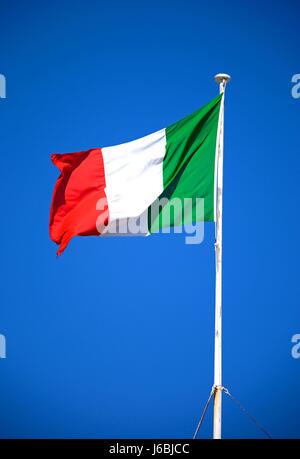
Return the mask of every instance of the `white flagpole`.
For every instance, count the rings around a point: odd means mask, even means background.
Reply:
[[[215,226],[216,230],[215,251],[216,276],[215,295],[215,334],[214,367],[214,405],[213,436],[214,439],[221,439],[222,423],[222,239],[223,183],[223,157],[224,135],[224,101],[226,84],[230,81],[231,77],[226,74],[217,74],[214,79],[219,85],[220,94],[223,94],[220,110],[218,128],[216,153],[217,169],[216,197],[215,202],[216,209]]]

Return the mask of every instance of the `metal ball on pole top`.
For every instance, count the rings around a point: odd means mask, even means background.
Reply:
[[[231,78],[231,76],[227,74],[223,73],[218,73],[220,74],[215,75],[214,80],[215,78],[216,84],[217,82],[220,86],[220,93],[223,93],[225,89],[226,84],[230,82]]]

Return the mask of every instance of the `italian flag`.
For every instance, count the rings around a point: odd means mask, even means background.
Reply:
[[[109,227],[117,228],[114,234],[125,234],[120,228],[131,219],[147,215],[145,234],[159,231],[164,225],[162,214],[166,209],[162,208],[153,216],[149,211],[157,200],[163,197],[169,200],[191,198],[193,203],[198,198],[204,198],[204,208],[203,221],[215,221],[216,181],[216,151],[219,116],[223,96],[220,95],[203,107],[190,115],[168,127],[136,140],[110,147],[99,148],[73,153],[51,155],[52,162],[57,166],[61,173],[55,185],[50,212],[50,238],[59,245],[57,254],[61,255],[73,236],[104,235],[113,234]],[[173,212],[169,222],[170,226],[184,224],[184,214],[177,215]],[[191,212],[192,220],[197,220],[197,214],[192,206]]]

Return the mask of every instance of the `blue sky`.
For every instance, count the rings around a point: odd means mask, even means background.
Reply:
[[[0,99],[1,141],[1,295],[0,332],[7,337],[7,358],[0,361],[0,437],[116,438],[121,437],[191,437],[213,382],[214,272],[214,225],[205,224],[205,240],[200,246],[185,245],[183,235],[158,235],[148,238],[75,238],[60,260],[55,257],[56,246],[49,240],[48,223],[51,194],[58,174],[48,154],[111,145],[138,138],[170,124],[202,106],[218,93],[212,76],[221,71],[232,75],[226,98],[226,126],[224,180],[224,383],[275,437],[300,437],[299,410],[300,360],[291,358],[291,336],[300,332],[299,295],[299,165],[299,131],[300,99],[291,98],[291,76],[299,72],[299,3],[295,1],[244,2],[164,1],[95,2],[71,1],[52,2],[1,2],[0,71],[7,80],[7,99]],[[262,438],[261,434],[229,399],[224,399],[223,435],[227,438]],[[212,415],[210,409],[199,437],[211,437]]]

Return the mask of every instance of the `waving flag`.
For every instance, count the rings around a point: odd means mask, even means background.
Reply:
[[[165,197],[169,200],[176,198],[204,198],[204,221],[213,221],[215,214],[215,168],[216,145],[219,115],[222,94],[202,108],[170,126],[139,139],[111,147],[95,148],[86,151],[64,154],[54,154],[50,157],[61,173],[55,185],[50,214],[50,238],[59,245],[58,254],[62,253],[73,236],[101,235],[105,233],[105,228],[115,222],[122,223],[128,219],[142,216],[158,198]],[[157,214],[155,218],[149,218],[146,233],[158,231],[162,225],[161,220]],[[170,225],[174,226],[184,222],[184,216],[172,215]],[[197,215],[192,212],[193,218],[197,219]]]

